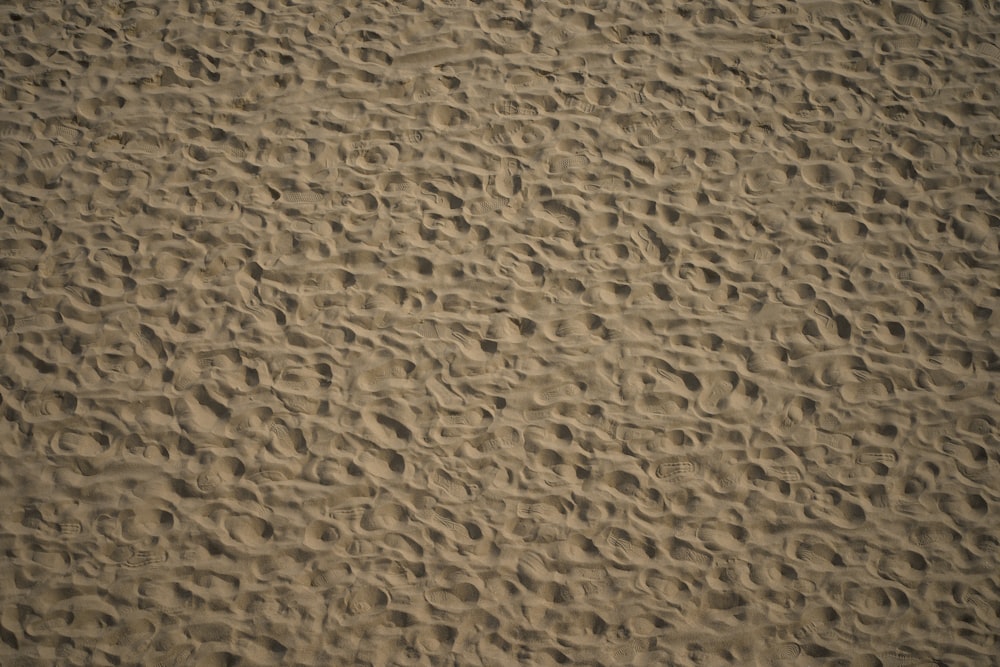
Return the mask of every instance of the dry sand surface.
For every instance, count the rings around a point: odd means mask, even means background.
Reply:
[[[2,3],[0,133],[0,665],[190,666],[465,665],[797,665],[977,667],[1000,664],[1000,117],[1000,8],[990,0],[811,2],[467,1],[24,1]]]

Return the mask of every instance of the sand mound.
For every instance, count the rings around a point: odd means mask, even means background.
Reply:
[[[1000,18],[991,2],[475,2],[467,0],[332,3],[284,0],[79,3],[23,0],[1,8],[0,195],[0,661],[5,665],[790,665],[986,665],[999,654],[1000,370],[996,332],[1000,327]]]

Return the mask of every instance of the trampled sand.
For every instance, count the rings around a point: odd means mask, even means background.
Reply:
[[[151,2],[3,2],[0,132],[0,665],[251,665],[805,665],[982,667],[1000,662],[1000,356],[1000,7],[987,0],[824,2],[334,2],[278,0]]]

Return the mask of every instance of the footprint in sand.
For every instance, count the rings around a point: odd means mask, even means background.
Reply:
[[[563,175],[569,172],[577,171],[585,168],[590,164],[590,160],[585,154],[580,153],[576,154],[566,155],[556,157],[549,161],[548,166],[548,173],[551,175]]]
[[[585,387],[582,383],[566,383],[542,390],[536,394],[537,401],[543,405],[550,405],[561,401],[577,399],[583,395]]]
[[[533,105],[523,102],[519,102],[515,100],[505,100],[495,104],[494,109],[499,115],[507,117],[533,117],[539,115],[538,109]]]
[[[442,492],[454,501],[463,502],[473,501],[481,493],[481,486],[476,482],[469,483],[463,482],[456,478],[450,473],[442,469],[437,469],[430,474],[429,478],[429,482],[432,487]]]
[[[675,560],[692,564],[701,569],[708,568],[712,561],[712,557],[696,549],[686,541],[674,538],[671,546],[668,552],[671,558]]]
[[[508,200],[516,195],[521,189],[521,174],[522,170],[520,164],[516,158],[502,158],[494,180],[494,186],[500,198]]]
[[[506,122],[504,123],[494,123],[489,125],[486,130],[483,141],[487,146],[508,146],[512,144],[512,137],[516,135],[521,129],[522,125],[516,122]]]
[[[699,396],[698,401],[698,405],[706,412],[710,414],[715,414],[725,409],[727,404],[727,400],[735,392],[737,380],[727,379],[720,379],[706,386]]]
[[[995,64],[1000,65],[1000,47],[990,42],[981,42],[974,47],[974,53],[978,56]]]
[[[361,519],[361,528],[369,531],[404,530],[410,515],[408,508],[398,503],[392,502],[379,502]]]
[[[431,528],[437,531],[443,530],[446,536],[462,547],[471,545],[483,538],[483,531],[474,521],[462,521],[449,510],[442,508],[438,509],[421,510],[417,513],[417,517]]]
[[[563,517],[563,513],[557,505],[549,502],[519,502],[516,507],[516,513],[519,518],[552,521],[558,520]]]
[[[767,468],[768,475],[782,482],[791,483],[802,481],[803,476],[800,470],[794,466],[776,465],[772,465]]]
[[[389,594],[380,588],[371,585],[361,584],[351,588],[345,597],[343,603],[345,611],[352,616],[366,615],[384,608],[390,601]]]
[[[803,612],[793,633],[794,637],[801,642],[806,640],[823,637],[832,629],[840,618],[840,614],[831,606],[809,608]]]
[[[863,465],[881,465],[886,467],[890,467],[896,464],[898,460],[898,454],[894,451],[890,449],[869,447],[864,449],[855,456],[855,463]]]
[[[425,600],[434,608],[454,613],[461,613],[473,609],[480,598],[481,592],[478,587],[469,582],[457,582],[449,586],[433,588],[425,592]]]
[[[360,453],[355,460],[354,467],[376,479],[383,480],[396,479],[407,471],[406,461],[403,455],[391,449],[372,447]]]
[[[910,536],[910,540],[915,546],[924,547],[934,546],[945,547],[952,544],[957,541],[958,537],[952,530],[943,525],[937,525],[933,526],[922,526],[913,531]]]
[[[307,450],[304,437],[300,429],[290,427],[283,423],[277,421],[270,424],[268,428],[270,435],[267,446],[269,452],[282,459],[289,459],[304,454]]]
[[[341,535],[336,525],[323,521],[313,521],[306,527],[303,537],[303,543],[306,548],[316,551],[327,552],[335,545],[339,542]]]
[[[281,190],[279,201],[293,205],[315,205],[323,202],[327,195],[320,191],[309,189],[301,189],[297,190]]]
[[[77,397],[71,393],[59,390],[44,390],[42,391],[27,391],[23,393],[20,401],[22,417],[27,424],[43,424],[61,421],[75,414],[78,402]],[[89,452],[94,449],[84,435],[83,439],[70,438],[66,446],[72,448],[75,442]]]
[[[467,211],[472,216],[481,216],[501,211],[510,206],[511,202],[510,198],[502,196],[498,196],[469,202],[467,205]]]
[[[197,487],[203,492],[210,493],[227,488],[241,478],[245,472],[245,466],[240,458],[229,456],[224,456],[211,461],[208,465],[207,469],[197,475],[196,480]]]
[[[655,469],[654,473],[657,479],[663,480],[667,482],[673,482],[693,477],[699,472],[700,468],[699,464],[696,460],[685,458],[672,458],[658,464]]]
[[[994,627],[1000,619],[1000,613],[998,613],[998,604],[995,597],[992,601],[983,593],[975,590],[968,590],[961,597],[961,601],[970,609],[984,622]]]
[[[411,361],[401,360],[392,360],[363,373],[357,380],[358,387],[365,391],[374,391],[383,390],[398,386],[407,379],[416,367]]]
[[[887,553],[880,558],[875,565],[876,573],[883,578],[900,584],[907,588],[915,589],[925,578],[929,563],[922,555],[916,552],[907,550]]]
[[[147,613],[139,613],[129,612],[101,639],[100,644],[110,647],[112,654],[123,651],[134,655],[145,651],[159,627],[153,617]]]
[[[863,508],[838,491],[834,490],[816,495],[812,502],[805,507],[805,515],[811,519],[825,520],[840,528],[857,528],[865,523],[867,516]]]
[[[648,637],[641,638],[635,637],[613,647],[610,651],[610,656],[615,663],[620,663],[631,664],[639,656],[643,654],[648,653],[656,647],[656,638]]]
[[[1000,470],[1000,465],[985,447],[971,442],[960,442],[947,438],[941,446],[941,451],[950,458],[958,472],[967,479],[978,484],[989,484],[991,480],[995,480],[997,474]]]
[[[771,648],[769,652],[770,663],[777,665],[792,664],[802,655],[802,648],[800,644],[793,642],[783,642]]]
[[[90,458],[97,457],[108,451],[112,445],[105,435],[98,433],[85,433],[66,431],[54,437],[50,449],[53,454],[67,456],[78,456]]]
[[[124,567],[130,569],[143,569],[166,562],[169,559],[165,549],[160,547],[149,549],[131,548],[129,554],[119,563]]]
[[[629,533],[622,529],[613,528],[608,531],[604,541],[608,548],[608,555],[616,560],[620,562],[632,562],[639,558],[648,558],[651,554],[649,550],[634,539]]]
[[[62,147],[40,155],[34,159],[34,166],[39,169],[44,171],[51,172],[57,170],[73,161],[76,157],[76,153],[68,148]]]
[[[843,385],[839,391],[844,400],[852,404],[856,404],[871,401],[883,401],[889,398],[891,392],[889,388],[883,381],[877,380],[864,380],[864,381],[848,383]]]
[[[254,548],[262,546],[271,540],[274,534],[274,527],[270,522],[260,517],[244,514],[235,514],[226,518],[223,523],[225,530],[232,540],[241,545]]]

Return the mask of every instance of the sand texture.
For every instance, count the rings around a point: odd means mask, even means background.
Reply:
[[[0,664],[5,666],[414,666],[459,665],[979,667],[1000,664],[1000,13],[995,0],[741,2],[229,0],[7,0],[0,9]]]

